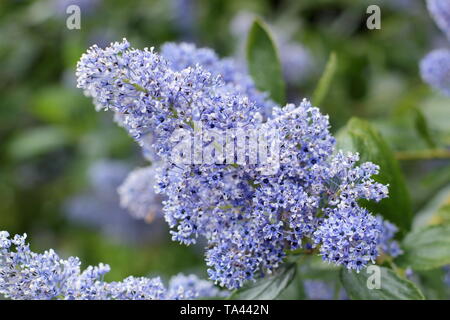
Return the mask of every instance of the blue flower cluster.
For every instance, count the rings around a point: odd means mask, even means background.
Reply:
[[[87,300],[169,300],[224,296],[226,292],[218,290],[211,282],[197,278],[194,274],[187,276],[180,274],[171,279],[166,289],[160,278],[129,277],[119,282],[104,282],[104,275],[110,271],[110,266],[103,264],[88,267],[82,272],[80,268],[81,262],[77,257],[71,257],[65,260],[60,258],[52,249],[41,254],[32,252],[25,240],[27,235],[10,237],[9,233],[5,231],[0,231],[0,294],[7,298],[16,299],[27,299],[40,300],[44,299]]]
[[[259,111],[266,116],[270,115],[272,109],[276,104],[269,99],[267,94],[257,90],[255,84],[242,65],[238,64],[235,60],[230,58],[220,59],[214,51],[208,48],[197,48],[194,44],[188,43],[166,43],[161,48],[161,54],[169,63],[171,68],[177,71],[190,67],[194,67],[198,64],[214,76],[220,76],[224,83],[221,89],[227,91],[234,91],[247,97],[259,107]]]
[[[450,96],[450,49],[436,49],[425,56],[420,63],[420,70],[422,78],[426,82],[432,87],[441,92],[447,96]],[[450,2],[438,0],[427,0],[427,5],[428,9],[439,28],[447,35],[448,39],[450,39]]]
[[[282,263],[287,251],[304,248],[317,250],[323,259],[358,271],[377,258],[382,239],[383,223],[357,204],[359,199],[379,201],[387,196],[387,187],[373,180],[370,176],[378,174],[378,166],[371,163],[360,163],[357,154],[335,152],[335,140],[329,131],[328,117],[323,115],[305,99],[300,105],[275,106],[266,122],[261,114],[265,107],[254,96],[265,97],[248,87],[248,76],[236,76],[236,71],[229,73],[220,68],[222,61],[210,50],[197,49],[189,45],[167,45],[160,56],[153,49],[133,50],[126,40],[104,49],[93,46],[82,57],[77,67],[78,84],[94,101],[98,109],[113,110],[117,120],[144,148],[153,148],[160,161],[157,177],[156,191],[165,195],[167,199],[164,203],[165,218],[170,227],[173,240],[192,245],[200,237],[207,239],[206,261],[210,278],[221,285],[231,289],[241,287],[245,281],[271,273]],[[225,140],[209,137],[202,140],[199,147],[209,150],[216,157],[214,162],[204,162],[177,132],[181,129],[184,135],[193,135],[202,128],[231,133],[231,141],[248,141],[229,156],[223,157],[218,150],[226,147]],[[255,132],[259,133],[258,141],[265,141],[270,150],[255,155],[250,143]],[[174,160],[173,152],[191,155],[191,161],[181,163]],[[239,161],[238,153],[248,151],[244,161]],[[145,136],[152,134],[150,147]],[[255,156],[256,161],[247,161]]]
[[[420,62],[420,69],[422,78],[426,82],[432,87],[438,90],[448,96],[450,96],[450,49],[436,49],[427,54]]]

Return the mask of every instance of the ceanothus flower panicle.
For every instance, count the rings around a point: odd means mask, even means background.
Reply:
[[[232,289],[241,287],[245,282],[274,272],[289,251],[304,248],[316,250],[325,261],[336,263],[359,271],[378,257],[383,223],[357,204],[359,199],[379,201],[387,196],[387,187],[370,178],[378,173],[378,166],[371,163],[359,163],[358,154],[335,152],[335,138],[330,134],[328,118],[306,100],[297,106],[274,107],[270,117],[264,122],[260,112],[264,107],[234,78],[219,70],[221,62],[211,51],[186,45],[168,45],[161,56],[152,49],[133,50],[125,40],[104,49],[93,46],[82,57],[77,67],[78,84],[94,101],[98,109],[112,110],[121,125],[146,149],[144,137],[150,133],[153,148],[160,161],[157,177],[156,191],[165,195],[164,216],[170,227],[173,240],[186,244],[195,243],[200,236],[207,240],[205,257],[210,278],[222,286]],[[224,155],[223,151],[231,145],[231,151]],[[192,137],[199,140],[191,146]],[[252,142],[257,144],[257,153]]]
[[[199,279],[196,275],[191,274],[187,276],[181,273],[171,278],[168,285],[168,292],[167,294],[169,298],[180,300],[213,297],[225,297],[230,294],[228,292],[214,287],[210,281],[204,280]]]
[[[81,263],[77,257],[61,258],[51,249],[42,253],[36,253],[30,250],[29,246],[25,241],[26,235],[21,236],[17,235],[11,238],[8,232],[0,230],[0,294],[7,298],[41,300],[45,299],[86,300],[160,300],[193,299],[204,297],[224,296],[226,292],[218,290],[211,282],[200,279],[194,275],[185,276],[181,274],[171,279],[167,289],[159,277],[152,278],[140,277],[129,277],[119,282],[104,282],[104,275],[110,271],[110,266],[103,264],[88,267],[82,272],[80,267]]]

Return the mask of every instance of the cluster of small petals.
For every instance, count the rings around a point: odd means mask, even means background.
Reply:
[[[218,75],[214,75],[205,68],[198,64],[179,70],[170,69],[168,61],[151,49],[138,50],[130,48],[129,42],[125,40],[121,43],[114,43],[105,49],[101,49],[96,46],[91,47],[81,58],[77,66],[78,87],[84,89],[86,94],[92,97],[97,108],[106,110],[110,109],[115,113],[120,125],[126,128],[130,135],[143,145],[144,137],[149,133],[155,135],[153,146],[158,156],[167,156],[172,147],[167,143],[176,129],[193,130],[192,121],[200,121],[208,127],[227,128],[239,125],[244,126],[253,121],[257,110],[255,103],[232,88],[225,91],[220,89],[225,85]]]
[[[40,300],[57,299],[80,300],[153,300],[192,299],[200,297],[224,296],[224,292],[215,288],[212,283],[200,279],[195,276],[178,276],[171,280],[167,290],[159,278],[129,277],[119,282],[106,282],[102,279],[110,270],[109,265],[101,264],[87,267],[83,272],[80,268],[81,262],[77,257],[62,259],[51,249],[41,254],[33,252],[29,249],[29,245],[25,241],[27,235],[10,237],[8,232],[0,230],[0,295],[10,299],[23,300]]]
[[[206,251],[206,260],[207,264],[210,268],[208,272],[211,279],[228,288],[239,288],[247,281],[271,272],[278,267],[284,257],[282,233],[279,224],[274,224],[266,219],[249,220],[244,222],[238,217],[237,221],[231,220],[232,227],[217,230],[217,234],[214,238],[218,244]]]
[[[121,206],[129,211],[132,216],[138,219],[143,219],[147,221],[151,221],[158,215],[162,213],[162,196],[155,193],[154,187],[156,183],[155,172],[155,166],[152,166],[136,169],[129,173],[129,174],[123,183],[119,186],[118,190]]]
[[[374,263],[379,254],[378,249],[378,243],[382,230],[382,226],[376,218],[368,213],[365,209],[358,207],[352,208],[335,208],[313,234],[315,244],[320,244],[319,252],[324,261],[331,262],[340,265],[344,265],[347,269],[359,271],[365,267],[370,262]]]
[[[450,40],[450,4],[448,1],[436,0],[427,0],[427,7],[432,16],[436,23],[439,27],[447,36]]]
[[[173,240],[186,244],[196,243],[198,237],[205,237],[207,244],[205,256],[210,278],[222,286],[232,289],[241,287],[245,282],[272,272],[282,263],[286,252],[305,246],[310,249],[315,245],[325,260],[353,269],[360,270],[377,257],[381,231],[381,225],[377,219],[356,203],[360,199],[379,201],[387,196],[387,187],[374,181],[371,176],[378,173],[378,167],[370,163],[357,164],[358,154],[335,153],[335,140],[329,131],[328,117],[323,115],[305,99],[299,106],[274,107],[270,118],[264,123],[258,115],[260,108],[234,77],[235,71],[220,71],[224,62],[207,49],[198,49],[188,44],[164,46],[162,57],[152,51],[130,49],[125,41],[103,50],[91,49],[78,64],[79,86],[85,89],[103,109],[111,109],[120,116],[120,123],[142,144],[142,138],[151,131],[153,146],[161,162],[156,177],[155,191],[167,197],[164,203],[164,216],[170,227]],[[217,136],[202,138],[200,148],[211,148],[211,154],[219,155],[215,162],[193,161],[179,164],[172,156],[190,154],[192,161],[197,153],[184,138],[204,129],[232,132],[231,141],[250,141],[254,132],[259,132],[258,142],[265,141],[268,148],[266,156],[258,154],[256,162],[240,161],[235,153],[232,160],[215,151],[225,146],[225,141],[218,140]],[[181,128],[183,135],[173,135]],[[309,238],[313,243],[302,243]],[[244,151],[240,145],[236,152]]]
[[[421,61],[420,66],[420,70],[422,78],[426,82],[432,87],[446,95],[450,97],[450,50],[446,49],[437,49],[427,54]]]

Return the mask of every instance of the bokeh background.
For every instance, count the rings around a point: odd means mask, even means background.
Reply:
[[[158,47],[168,41],[185,41],[213,48],[221,56],[233,56],[243,64],[246,33],[255,16],[261,16],[268,24],[278,45],[288,87],[289,102],[298,102],[303,97],[311,97],[331,52],[336,52],[338,59],[338,69],[329,92],[320,108],[329,115],[335,133],[352,115],[368,119],[382,132],[401,161],[416,212],[427,210],[433,202],[449,194],[450,164],[449,159],[434,159],[426,153],[431,150],[447,150],[450,145],[450,99],[432,90],[420,78],[418,65],[421,58],[433,48],[450,46],[429,15],[422,0],[300,0],[285,1],[252,0],[42,0],[38,1],[2,0],[0,4],[0,229],[15,233],[27,233],[32,240],[32,249],[39,251],[52,247],[63,256],[76,255],[86,264],[110,263],[112,271],[106,276],[106,280],[119,280],[129,275],[161,275],[165,277],[181,272],[192,272],[207,277],[200,247],[186,247],[171,241],[164,221],[160,217],[149,221],[134,220],[120,205],[116,189],[132,168],[147,165],[138,147],[126,133],[113,122],[110,114],[96,112],[90,100],[76,87],[75,74],[76,62],[84,51],[93,44],[103,46],[126,37],[135,47]],[[69,30],[66,26],[66,7],[75,3],[81,7],[81,30]],[[379,4],[382,14],[381,30],[368,30],[366,26],[368,4]]]

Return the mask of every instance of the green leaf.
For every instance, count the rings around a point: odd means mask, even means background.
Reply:
[[[413,231],[406,236],[402,242],[402,248],[404,252],[400,257],[396,259],[396,263],[403,267],[410,267],[414,270],[427,270],[450,264],[450,227],[449,223],[444,225],[440,225],[430,226]]]
[[[280,268],[277,273],[270,276],[265,277],[258,280],[254,283],[235,292],[229,299],[248,300],[271,300],[277,298],[289,285],[293,279],[296,273],[296,264],[290,263]]]
[[[248,35],[246,51],[249,70],[257,88],[264,92],[268,92],[272,100],[281,105],[285,104],[285,85],[281,66],[277,49],[275,44],[266,25],[260,20],[256,19],[252,25]]]
[[[341,281],[349,297],[354,300],[424,300],[425,298],[419,289],[410,281],[400,277],[392,270],[384,267],[380,267],[380,288],[369,289],[368,282],[372,284],[372,279],[368,277],[376,277],[375,273],[371,273],[367,272],[367,269],[358,273],[344,269],[342,269],[340,275]]]
[[[313,95],[312,101],[314,105],[319,106],[321,105],[329,90],[332,81],[335,75],[337,68],[337,64],[338,62],[336,54],[332,52],[329,58],[326,66],[324,71],[314,92]]]
[[[360,162],[370,161],[380,166],[380,173],[373,178],[378,182],[389,185],[389,197],[377,203],[373,201],[363,201],[360,203],[374,214],[380,214],[385,218],[398,226],[401,234],[405,234],[410,229],[412,220],[412,211],[410,198],[401,169],[392,151],[380,133],[368,122],[364,120],[356,118],[352,118],[342,130],[337,134],[337,148],[346,151],[360,152]]]

